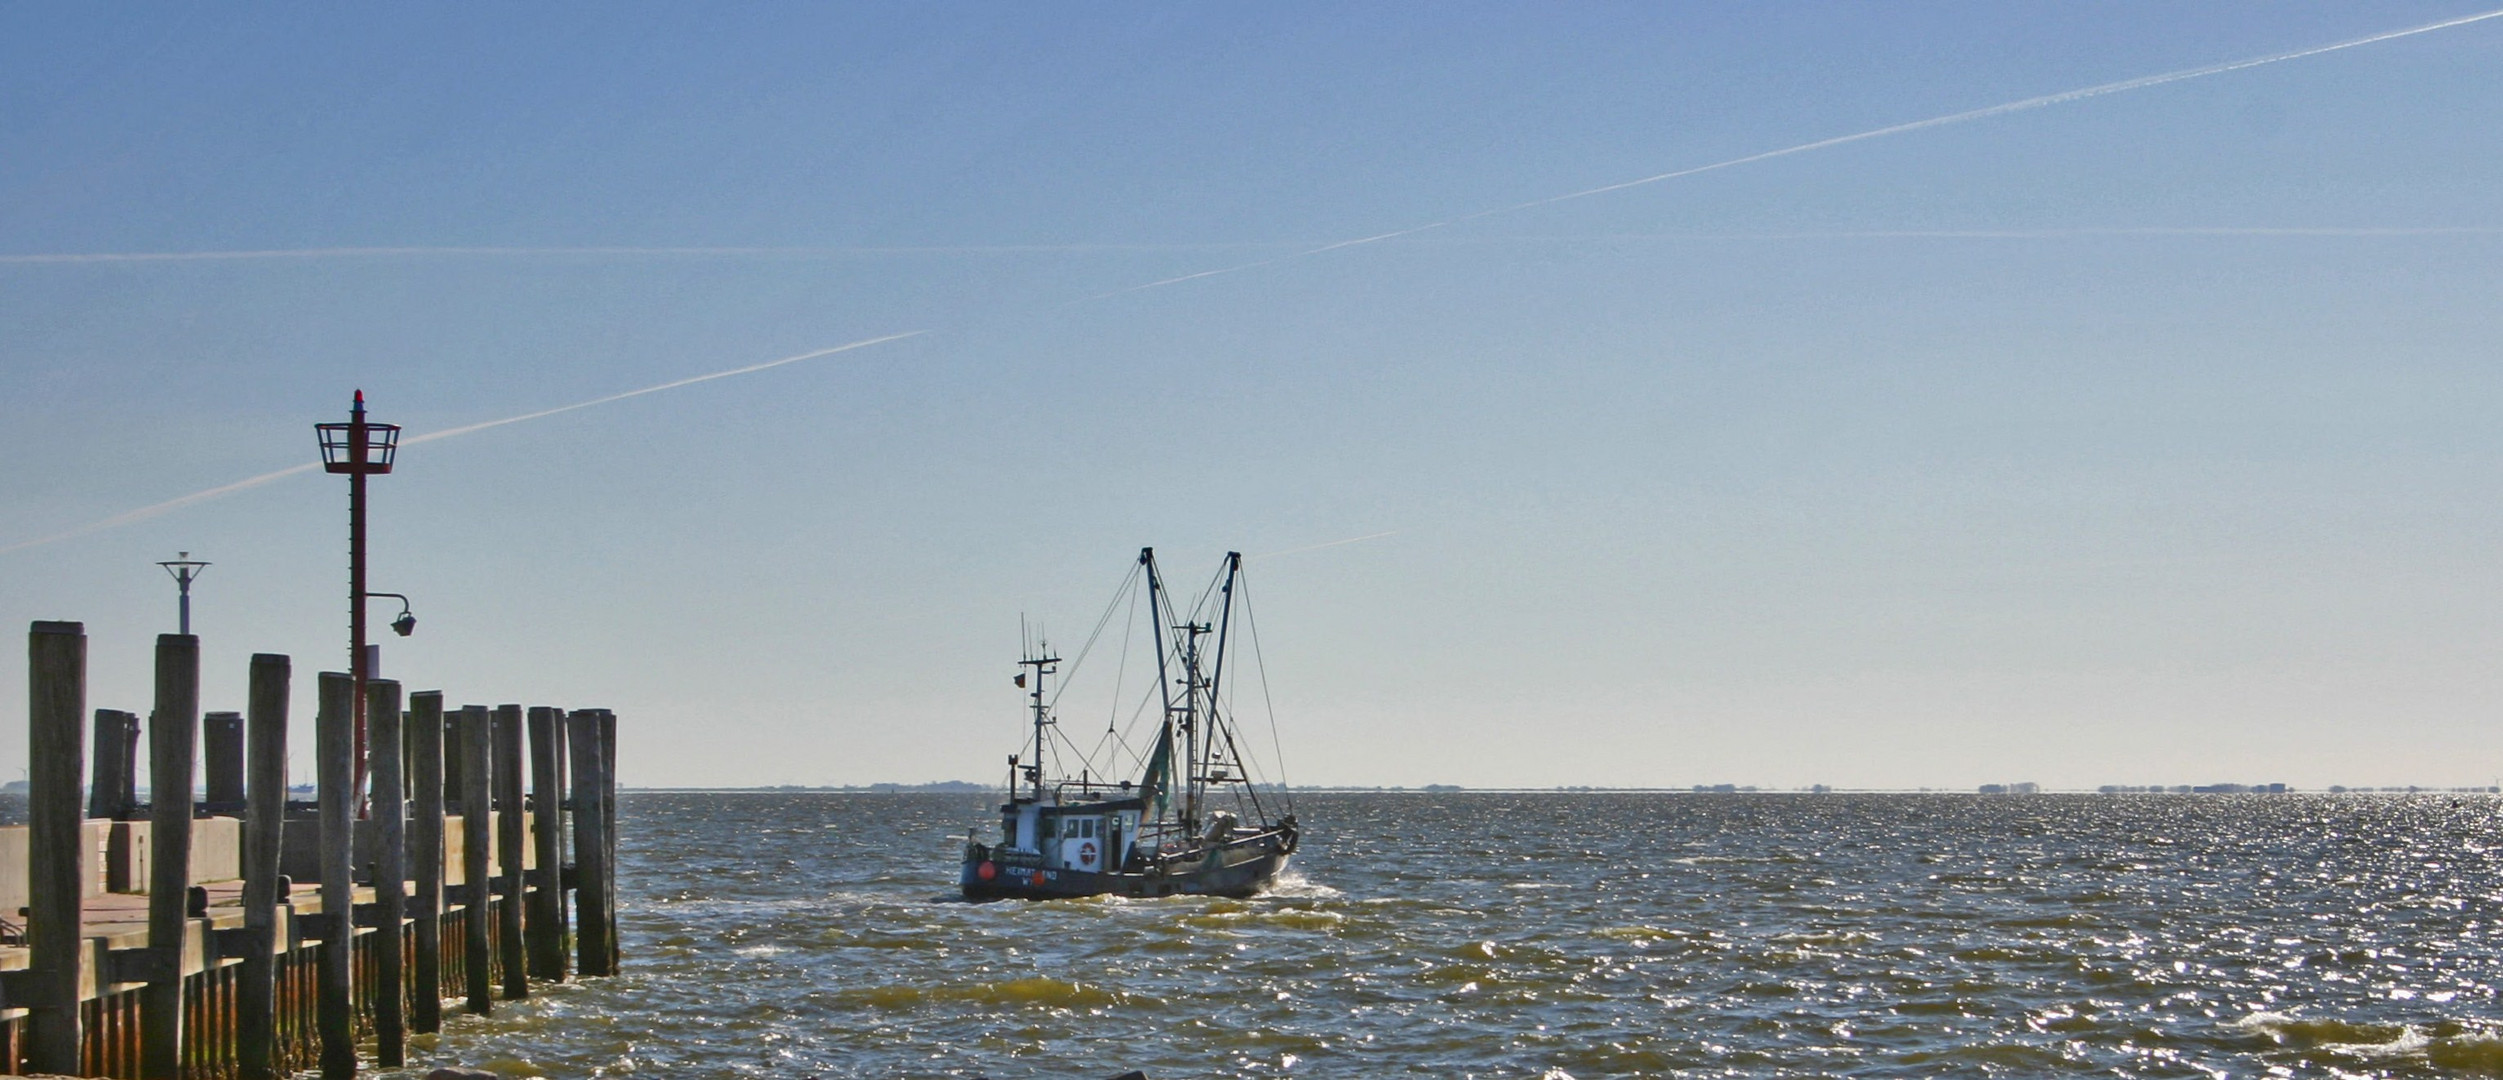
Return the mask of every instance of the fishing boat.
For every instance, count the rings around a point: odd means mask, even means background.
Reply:
[[[1240,553],[1228,553],[1215,579],[1187,611],[1178,610],[1148,547],[1070,668],[1072,675],[1094,651],[1115,614],[1143,600],[1154,646],[1157,691],[1143,694],[1129,728],[1148,748],[1140,755],[1118,728],[1122,689],[1116,680],[1114,715],[1093,751],[1083,751],[1061,735],[1056,693],[1045,689],[1062,662],[1043,641],[1028,641],[1015,681],[1028,698],[1032,742],[1012,757],[995,840],[968,833],[960,876],[961,890],[969,898],[1159,897],[1180,894],[1247,897],[1264,890],[1282,873],[1298,843],[1298,825],[1283,784],[1266,783],[1237,733],[1227,678],[1252,624]]]

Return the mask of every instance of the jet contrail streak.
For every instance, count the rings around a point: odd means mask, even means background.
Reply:
[[[0,547],[0,555],[71,539],[154,518],[185,507],[261,486],[292,476],[313,471],[319,467],[317,463],[306,463],[146,506],[58,533]]]
[[[2355,238],[2488,237],[2503,236],[2503,226],[2086,226],[2035,228],[1893,229],[1758,231],[1673,231],[1452,237],[1432,243],[1461,246],[1616,243],[1639,241],[1699,242],[1882,239],[1993,239],[2046,240],[2108,238]]]
[[[1095,299],[1245,270],[1338,249],[1397,239],[1472,219],[1461,219],[1313,247],[1275,241],[1144,244],[999,245],[842,247],[360,247],[215,251],[0,254],[0,265],[41,265],[279,260],[407,256],[476,256],[829,257],[889,255],[1022,254],[1105,252],[1167,252],[1273,248],[1297,248],[1274,258],[1149,282],[1087,298]],[[1455,243],[1531,243],[1562,240],[1668,238],[1725,239],[1729,238],[1914,237],[2054,237],[2076,235],[2313,235],[2336,236],[2476,235],[2503,231],[2486,227],[2121,227],[2113,228],[1970,230],[1863,230],[1762,233],[1641,233],[1582,236],[1511,236],[1464,239]],[[1489,217],[1516,207],[1476,214]]]
[[[1292,549],[1246,556],[1246,560],[1257,560],[1303,553],[1389,537],[1397,534],[1398,529],[1333,541]]]
[[[483,430],[532,420],[704,382],[753,373],[803,361],[927,334],[930,330],[917,330],[873,338],[738,368],[700,375],[575,403],[501,419],[483,422],[403,439],[402,445],[412,445],[460,436]]]
[[[2496,10],[2311,48],[2097,85],[1831,138],[1527,202],[1470,216],[1464,220],[1555,204],[1731,167],[1873,139],[1977,120],[2300,59],[2503,17],[2503,9]]]
[[[1459,224],[1832,147],[1984,119],[2315,56],[2503,17],[2503,8],[2447,20],[2294,51],[2096,85],[1819,140],[1482,211],[1404,229],[1334,243],[1258,261],[1159,280],[1086,297],[1077,302],[1089,302],[1257,268],[1347,248],[1373,244]]]
[[[767,256],[826,257],[894,255],[1001,255],[1124,252],[1193,251],[1292,247],[1293,243],[1269,241],[1156,244],[1040,244],[781,247],[751,246],[671,247],[638,246],[520,247],[478,246],[386,246],[170,252],[30,253],[0,254],[0,265],[31,265],[294,260],[448,256],[542,257],[549,256],[718,257]]]
[[[799,362],[927,334],[932,331],[918,330],[867,339],[742,367],[700,375],[548,409],[414,436],[400,440],[403,446],[442,440],[699,383],[758,372]],[[318,463],[305,463],[156,503],[60,532],[0,547],[0,555],[67,540],[158,517],[177,510],[319,469]]]

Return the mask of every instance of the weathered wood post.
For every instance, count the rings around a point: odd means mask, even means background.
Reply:
[[[141,993],[142,1075],[173,1080],[182,1076],[184,1041],[183,963],[187,932],[198,704],[199,656],[196,636],[169,633],[158,637],[155,662],[155,705],[149,726],[151,810],[148,946],[150,957],[147,984]]]
[[[88,801],[88,817],[124,821],[136,811],[135,772],[139,724],[136,715],[118,710],[98,709],[94,711],[93,770]]]
[[[244,832],[243,900],[246,942],[237,995],[236,1050],[241,1080],[275,1080],[275,973],[277,882],[280,873],[286,793],[287,725],[291,660],[285,655],[256,654],[251,659],[248,703],[249,775]]]
[[[376,898],[376,930],[373,1016],[378,1066],[394,1069],[405,1064],[405,1034],[403,951],[404,896],[407,860],[404,829],[406,802],[403,786],[401,688],[397,681],[376,679],[367,683],[368,739],[372,788],[371,816],[375,824],[377,854],[371,878]]]
[[[559,710],[547,707],[532,707],[528,716],[531,774],[532,847],[537,866],[530,876],[535,888],[527,910],[530,976],[561,981],[566,975],[562,874],[560,794],[557,781]]]
[[[443,697],[439,690],[412,694],[406,735],[411,761],[411,782],[414,787],[409,857],[414,876],[414,893],[410,905],[414,920],[414,983],[411,990],[409,1029],[420,1034],[437,1032],[441,1025],[441,958],[440,919],[443,897],[444,836]]]
[[[235,814],[245,810],[246,790],[245,717],[237,712],[209,712],[203,718],[201,739],[205,766],[205,790],[203,801],[209,814]]]
[[[573,976],[573,884],[573,816],[567,792],[573,792],[573,784],[566,779],[573,770],[573,754],[566,730],[566,709],[556,709],[556,738],[550,741],[556,749],[556,786],[548,790],[548,797],[556,810],[556,924],[566,938],[566,975]]]
[[[598,710],[601,742],[605,857],[602,864],[603,882],[602,898],[604,917],[609,928],[606,936],[609,952],[608,974],[615,975],[622,968],[622,943],[616,928],[616,886],[617,846],[620,834],[617,824],[618,812],[617,729],[614,711],[603,708]]]
[[[596,710],[578,710],[569,715],[568,729],[572,762],[572,818],[577,876],[577,971],[586,976],[614,975],[614,931],[608,899],[608,857],[605,760],[601,744],[601,726]]]
[[[495,797],[497,854],[496,889],[504,898],[497,912],[497,950],[502,971],[502,993],[508,1000],[528,997],[528,964],[524,936],[525,842],[523,728],[523,709],[518,704],[498,705],[494,715],[494,741],[493,788]]]
[[[317,749],[320,844],[319,857],[322,942],[317,973],[318,1020],[321,1076],[333,1080],[353,1076],[357,1069],[353,989],[353,808],[355,797],[353,679],[346,673],[322,672],[318,678]]]
[[[28,939],[30,955],[23,1003],[30,1009],[25,1064],[30,1072],[72,1074],[81,1071],[81,821],[78,779],[84,767],[81,724],[86,708],[86,639],[80,622],[32,622],[29,637],[29,762]]]
[[[460,726],[460,785],[464,841],[463,859],[466,903],[464,915],[467,1008],[477,1015],[492,1013],[491,886],[490,861],[492,839],[491,802],[491,733],[489,711],[483,706],[463,706]]]

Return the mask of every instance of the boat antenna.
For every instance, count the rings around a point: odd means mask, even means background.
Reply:
[[[1034,669],[1028,690],[1032,701],[1035,754],[1032,764],[1025,767],[1031,782],[1034,802],[1040,804],[1044,796],[1044,763],[1047,744],[1047,729],[1051,723],[1044,693],[1045,677],[1055,671],[1060,658],[1051,655],[1047,641],[1030,639],[1019,665]],[[1022,686],[1029,681],[1022,671],[1017,680]],[[1021,637],[1026,632],[1021,616]]]

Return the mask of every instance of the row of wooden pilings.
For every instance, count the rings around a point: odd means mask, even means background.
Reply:
[[[247,713],[209,716],[206,802],[192,803],[199,714],[199,639],[185,634],[158,637],[149,742],[150,804],[142,821],[134,799],[138,726],[132,714],[97,709],[94,791],[82,812],[87,639],[79,622],[34,622],[29,637],[29,781],[22,938],[21,967],[0,971],[0,1071],[122,1077],[260,1080],[318,1067],[325,1078],[354,1075],[360,1038],[373,1037],[376,1065],[403,1066],[408,1035],[438,1031],[448,989],[477,1014],[530,992],[530,981],[614,974],[621,959],[614,924],[616,718],[605,710],[468,706],[448,710],[439,691],[402,696],[396,681],[368,681],[370,790],[359,791],[350,676],[318,675],[316,804],[308,808],[285,801],[290,658],[266,653],[251,657]],[[195,863],[193,833],[239,841],[240,904],[212,906],[198,866],[224,866],[222,849]],[[116,866],[125,886],[145,873],[145,928],[85,924],[91,907],[108,914],[115,884],[97,862]],[[128,838],[145,838],[144,867]],[[309,896],[288,872],[317,884]]]

